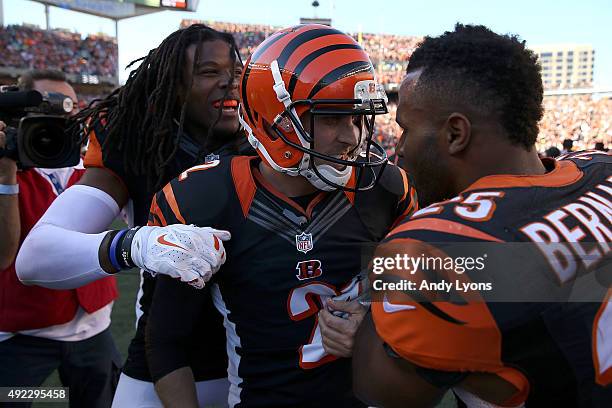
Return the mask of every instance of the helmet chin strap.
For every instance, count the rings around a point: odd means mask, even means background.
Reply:
[[[281,171],[292,176],[300,176],[304,177],[316,188],[323,191],[332,191],[337,189],[323,180],[315,171],[311,169],[310,161],[314,160],[309,153],[304,153],[296,171],[292,171],[284,168]],[[286,88],[276,59],[270,63],[270,68],[274,82],[273,88],[279,101],[297,118],[299,118],[294,108],[290,107],[292,103],[291,97]],[[348,166],[343,170],[338,170],[332,166],[327,164],[317,165],[313,163],[322,177],[340,186],[345,186],[350,178],[352,167]],[[291,122],[295,132],[302,146],[307,149],[311,149],[311,144],[305,139],[297,127]],[[255,148],[264,148],[250,139],[255,137],[249,132],[249,140]],[[244,126],[249,130],[248,126]],[[273,166],[278,171],[277,167]]]
[[[344,170],[339,170],[328,164],[316,165],[317,167],[317,171],[321,174],[322,178],[313,170],[309,168],[308,169],[300,170],[300,174],[304,177],[316,188],[323,191],[333,191],[337,188],[324,181],[323,178],[329,180],[338,185],[344,187],[350,179],[352,167],[347,165]]]

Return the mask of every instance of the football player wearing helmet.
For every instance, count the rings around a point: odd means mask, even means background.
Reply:
[[[143,270],[165,274],[200,287],[222,263],[223,241],[230,238],[226,232],[186,225],[135,228],[146,224],[153,194],[173,177],[200,162],[214,163],[222,156],[235,154],[238,147],[238,79],[242,66],[233,37],[202,25],[194,25],[173,33],[147,55],[130,75],[125,85],[100,102],[79,114],[76,131],[82,126],[89,132],[89,146],[85,160],[86,171],[79,184],[68,189],[55,201],[25,241],[17,260],[17,271],[22,282],[54,288],[74,288],[134,266]],[[115,397],[114,406],[161,406],[153,387],[145,358],[144,335],[149,306],[156,281],[148,272],[142,272],[137,304],[137,332],[132,342]],[[204,314],[199,326],[208,333],[204,341],[200,340],[193,347],[204,359],[192,365],[203,403],[225,403],[227,396],[225,337],[221,318],[209,301],[209,313]],[[119,214],[121,207],[127,212],[130,230],[108,231],[108,226]],[[172,250],[181,239],[182,253],[178,258]]]
[[[198,327],[198,316],[209,311],[202,307],[211,296],[224,318],[228,342],[230,391],[229,404],[234,407],[363,406],[352,395],[350,373],[352,338],[366,310],[355,300],[363,294],[364,282],[359,273],[366,248],[381,240],[398,218],[414,211],[417,198],[406,174],[395,165],[387,165],[384,150],[372,140],[375,116],[386,113],[386,96],[375,78],[373,67],[365,51],[349,36],[328,26],[302,25],[281,30],[264,41],[248,60],[240,81],[241,120],[259,157],[223,158],[213,166],[202,164],[186,171],[157,194],[150,213],[151,224],[192,223],[229,231],[233,238],[225,243],[226,261],[209,285],[201,291],[164,276],[158,278],[147,331],[147,355],[158,393],[166,406],[194,407],[197,402],[189,360],[194,350],[185,346]]]
[[[612,403],[612,324],[612,304],[609,297],[612,206],[612,160],[603,152],[585,152],[555,159],[538,159],[535,143],[542,114],[543,86],[535,54],[514,36],[498,35],[483,26],[459,26],[437,38],[427,37],[412,55],[400,92],[397,121],[404,131],[399,150],[425,201],[435,202],[406,219],[391,232],[377,250],[375,258],[400,257],[444,259],[444,267],[433,262],[408,270],[396,265],[383,272],[387,282],[409,281],[415,289],[380,288],[372,294],[372,314],[367,316],[357,334],[353,360],[354,388],[362,400],[380,407],[431,407],[451,388],[470,407],[609,407]],[[480,267],[460,269],[452,264],[468,257]],[[434,291],[432,283],[451,283],[447,289]]]
[[[375,115],[387,114],[387,98],[382,86],[374,81],[372,64],[359,45],[343,38],[337,43],[332,42],[338,31],[332,28],[321,28],[313,34],[308,32],[298,35],[294,34],[297,28],[275,34],[254,52],[241,79],[242,124],[248,134],[249,141],[267,166],[279,173],[294,177],[301,176],[319,190],[330,191],[340,188],[351,191],[370,189],[376,182],[378,174],[373,174],[375,168],[382,172],[387,162],[385,150],[372,139]],[[334,151],[316,136],[317,124],[342,118],[352,118],[358,130],[358,142],[347,144],[351,148]],[[354,169],[357,182],[365,177],[371,181],[365,185],[359,182],[353,187],[346,186]],[[320,30],[327,30],[325,36],[320,36]]]

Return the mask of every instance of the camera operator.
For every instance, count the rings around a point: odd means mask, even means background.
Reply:
[[[57,368],[62,384],[69,388],[70,406],[110,407],[120,368],[120,357],[109,330],[112,305],[118,294],[115,277],[106,278],[74,290],[53,290],[37,286],[24,286],[16,276],[14,261],[19,247],[31,229],[59,194],[79,179],[84,172],[82,165],[54,169],[30,168],[18,171],[16,162],[8,157],[1,157],[0,162],[0,270],[0,387],[39,386]],[[72,99],[76,108],[78,97],[62,72],[51,70],[34,70],[26,73],[19,80],[19,90],[35,90],[41,93],[52,92],[60,93]],[[0,125],[0,149],[5,147],[7,138],[4,121]]]
[[[0,270],[3,270],[10,266],[14,259],[18,249],[20,225],[18,202],[17,166],[16,162],[6,157],[0,158],[0,232],[3,238],[0,242]],[[0,148],[4,148],[6,141],[6,136],[4,132],[6,126],[4,122],[0,121]]]

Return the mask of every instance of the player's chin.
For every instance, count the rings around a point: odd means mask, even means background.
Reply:
[[[214,131],[217,136],[229,136],[233,135],[237,132],[239,128],[239,124],[237,121],[233,121],[221,118],[215,126]]]

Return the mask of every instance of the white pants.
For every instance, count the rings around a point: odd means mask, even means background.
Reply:
[[[139,380],[130,377],[122,373],[120,377],[111,408],[163,408],[163,405],[156,392],[153,383]],[[228,407],[228,395],[229,381],[225,378],[207,381],[196,382],[196,388],[199,407],[203,408],[207,406],[224,407]]]

